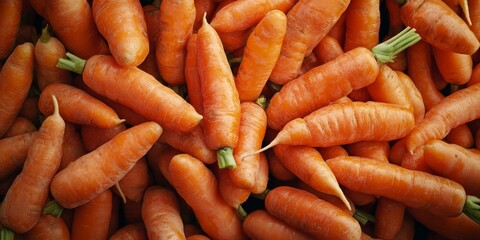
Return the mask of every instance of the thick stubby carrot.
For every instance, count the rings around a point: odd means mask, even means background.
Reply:
[[[244,51],[242,60],[235,78],[235,84],[239,94],[240,101],[255,101],[260,95],[265,85],[278,58],[286,30],[287,20],[285,14],[279,10],[272,10],[266,14],[256,26],[252,33],[249,36]]]
[[[270,175],[275,179],[282,181],[288,181],[297,179],[296,175],[286,168],[285,166],[280,160],[274,153],[272,149],[270,149],[266,151],[266,153],[269,171]]]
[[[57,96],[59,103],[60,112],[65,120],[75,124],[96,126],[102,128],[111,128],[123,122],[125,120],[120,119],[114,110],[99,100],[93,97],[84,91],[73,86],[61,83],[52,83],[45,88],[40,95],[38,106],[43,115],[50,115],[53,111],[53,105],[50,96],[53,95]]]
[[[306,233],[316,239],[360,239],[361,233],[362,232],[359,224],[352,216],[328,202],[321,199],[306,191],[286,186],[281,186],[273,189],[267,194],[265,201],[265,207],[268,212],[275,217],[284,221],[291,226]]]
[[[92,15],[99,32],[105,38],[111,53],[118,64],[125,67],[136,67],[145,59],[149,51],[149,43],[147,33],[147,28],[142,7],[140,2],[136,0],[111,1],[105,0],[95,0],[92,4]]]
[[[0,139],[0,164],[3,168],[0,168],[0,180],[4,180],[10,176],[11,176],[21,169],[23,165],[27,155],[29,149],[34,140],[38,134],[38,131],[33,133],[27,133],[7,138]]]
[[[451,129],[476,119],[480,118],[480,112],[476,106],[478,106],[480,98],[480,84],[475,84],[457,91],[449,95],[443,99],[426,113],[424,120],[413,129],[406,138],[406,144],[407,150],[411,152],[416,148],[422,146],[430,140],[443,138],[448,134]]]
[[[358,47],[364,47],[369,49],[375,46],[379,42],[380,28],[380,0],[352,0],[345,11],[346,19],[345,39],[344,48],[345,52]]]
[[[244,234],[242,230],[241,222],[234,209],[223,200],[218,190],[218,183],[213,173],[199,160],[186,154],[180,154],[173,157],[170,162],[168,169],[170,182],[174,187],[177,192],[193,210],[198,221],[203,230],[212,238],[217,239],[244,239]]]
[[[59,39],[54,36],[51,36],[49,33],[48,26],[41,30],[43,31],[40,37],[37,41],[35,45],[36,75],[36,79],[38,87],[42,90],[49,84],[53,82],[69,84],[70,86],[73,82],[71,72],[56,67],[59,58],[65,57],[66,52],[65,48],[63,44]]]
[[[55,33],[64,45],[67,51],[83,58],[88,58],[96,54],[104,54],[108,53],[108,46],[100,34],[94,21],[92,13],[92,9],[87,0],[83,0],[79,1],[75,0],[53,0],[51,1],[45,1],[45,10],[50,25]],[[119,24],[115,28],[123,25],[124,24]]]
[[[348,155],[354,156],[365,157],[375,159],[381,161],[387,162],[390,154],[390,147],[389,142],[385,141],[361,141],[359,142],[352,143],[345,146],[346,151],[348,151]]]
[[[411,170],[392,164],[366,158],[347,156],[349,157],[339,157],[327,160],[327,164],[335,175],[340,184],[353,190],[365,193],[386,197],[404,204],[409,207],[423,209],[439,216],[448,216],[453,217],[461,214],[466,200],[466,194],[464,188],[459,184],[451,180],[420,171]]]
[[[375,212],[375,219],[374,232],[375,237],[382,239],[393,239],[402,227],[405,211],[405,205],[390,199],[381,197],[377,201]]]
[[[300,179],[318,191],[336,196],[342,200],[342,201],[348,209],[352,208],[347,200],[333,174],[328,167],[325,161],[317,150],[311,147],[301,146],[278,145],[273,148],[273,150],[278,159],[282,162],[284,166],[297,176]]]
[[[460,85],[467,83],[470,79],[472,74],[473,68],[472,58],[470,55],[457,53],[440,49],[438,48],[433,48],[433,55],[437,66],[440,73],[445,81],[449,83]]]
[[[49,194],[49,186],[60,165],[62,153],[62,146],[65,127],[65,122],[59,114],[58,104],[55,97],[51,96],[55,104],[55,109],[54,113],[46,118],[39,129],[36,137],[29,148],[25,162],[22,170],[13,183],[3,200],[0,210],[0,224],[18,233],[24,233],[29,230],[36,224],[40,217],[45,203]]]
[[[203,108],[204,116],[202,124],[205,135],[205,140],[208,146],[217,152],[217,161],[220,168],[231,167],[235,167],[235,161],[233,158],[233,148],[237,145],[240,122],[240,101],[238,92],[236,89],[233,74],[227,59],[220,39],[217,33],[209,24],[204,16],[203,26],[199,29],[197,36],[198,69],[201,83],[201,88],[203,99]]]
[[[0,72],[0,90],[3,94],[0,95],[0,101],[2,104],[0,107],[0,136],[1,138],[8,129],[20,111],[23,103],[27,97],[29,90],[33,80],[34,54],[34,45],[31,43],[25,43],[21,45],[17,45],[6,61]]]
[[[218,166],[212,166],[212,171],[216,177],[218,182],[218,187],[220,194],[224,200],[228,204],[236,210],[242,220],[246,215],[246,213],[242,206],[246,201],[250,195],[251,191],[247,188],[243,188],[236,185],[232,182],[232,179],[229,174],[228,169],[219,169]]]
[[[461,18],[444,3],[440,0],[404,0],[398,1],[401,5],[400,14],[401,14],[401,18],[405,25],[417,29],[417,31],[425,41],[440,49],[447,50],[453,52],[471,55],[477,51],[480,46],[480,43],[468,26]]]
[[[26,118],[18,116],[14,121],[8,130],[4,135],[3,137],[6,138],[16,136],[16,135],[20,135],[25,133],[34,132],[38,130],[37,128],[32,121]]]
[[[0,17],[1,15],[0,24],[0,29],[2,29],[2,36],[0,39],[0,60],[4,60],[10,55],[12,50],[15,48],[15,44],[20,27],[21,21],[23,2],[22,0],[6,0],[0,2]]]
[[[153,121],[157,121],[162,127],[186,132],[198,125],[203,117],[197,113],[192,106],[170,88],[166,87],[151,75],[137,68],[126,68],[122,67],[116,63],[113,57],[105,55],[97,55],[85,61],[68,54],[73,60],[60,59],[59,67],[65,68],[70,70],[77,69],[76,72],[81,74],[86,85],[99,94],[128,107],[148,119]],[[133,102],[131,99],[137,99]]]
[[[109,240],[133,240],[140,239],[138,240],[144,239],[148,239],[148,236],[143,222],[139,222],[135,223],[127,224],[120,228],[111,236],[110,236]]]
[[[185,239],[182,220],[180,214],[180,206],[176,195],[172,190],[158,186],[152,186],[146,190],[142,207],[142,217],[149,239]]]
[[[212,27],[218,31],[225,32],[231,32],[240,31],[257,25],[264,17],[267,13],[273,10],[277,10],[286,13],[290,10],[297,1],[298,0],[277,0],[273,1],[265,0],[257,1],[259,0],[241,0],[239,1],[235,1],[225,6],[218,11],[216,13],[211,22]],[[246,11],[250,14],[245,15]]]
[[[162,132],[162,128],[156,122],[146,122],[128,129],[120,133],[106,143],[102,145],[95,150],[81,157],[73,162],[64,169],[56,174],[52,181],[50,189],[53,196],[64,208],[73,208],[84,204],[101,192],[111,187],[122,178],[151,147],[158,139]]]
[[[72,222],[71,237],[72,240],[89,239],[106,239],[108,236],[109,224],[111,220],[112,216],[112,192],[108,189],[101,192],[95,197],[85,204],[74,209],[74,213]]]
[[[403,85],[408,98],[413,108],[413,113],[415,117],[415,123],[417,124],[423,120],[425,113],[425,107],[422,96],[420,92],[410,77],[410,76],[403,72],[399,71],[395,71],[400,81]]]
[[[253,187],[255,183],[255,179],[260,166],[260,162],[258,154],[244,159],[242,156],[252,150],[261,148],[267,127],[267,117],[263,108],[256,103],[250,102],[243,102],[241,105],[241,113],[240,126],[238,136],[238,142],[233,151],[233,155],[236,162],[236,166],[234,169],[230,169],[229,173],[232,181],[238,187],[249,189]]]
[[[160,74],[163,80],[171,85],[180,85],[185,83],[185,68],[186,46],[188,39],[193,32],[193,26],[195,19],[195,6],[193,0],[163,0],[160,5],[159,22],[159,31],[155,49],[157,64]]]
[[[326,63],[336,58],[344,53],[343,48],[338,41],[338,40],[333,37],[329,35],[326,35],[316,46],[313,50],[312,53],[316,56],[320,63]]]
[[[271,82],[282,85],[297,77],[303,61],[304,57],[309,55],[313,49],[328,32],[346,9],[351,0],[337,1],[308,0],[298,2],[287,12],[287,30],[279,57],[270,77]]]
[[[273,216],[266,211],[267,210],[259,209],[248,214],[244,220],[242,225],[246,235],[251,239],[260,239],[264,238],[273,239],[289,239],[308,240],[313,238],[287,224],[283,221]]]
[[[53,215],[45,214],[40,217],[40,218],[36,225],[24,234],[23,235],[24,238],[34,240],[46,240],[50,239],[65,240],[70,240],[70,231],[65,222],[62,218],[51,216]]]

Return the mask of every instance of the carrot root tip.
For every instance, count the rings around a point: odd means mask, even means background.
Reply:
[[[233,155],[233,149],[229,147],[225,147],[218,150],[217,151],[217,161],[219,169],[229,168],[233,169],[236,167],[236,163],[234,158]]]
[[[469,195],[468,197],[467,195],[467,199],[464,206],[463,211],[467,216],[478,224],[480,224],[480,198],[478,197]]]

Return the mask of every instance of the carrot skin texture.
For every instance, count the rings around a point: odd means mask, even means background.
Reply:
[[[23,103],[27,97],[29,90],[33,80],[34,54],[34,47],[32,43],[26,43],[17,46],[7,59],[0,73],[0,90],[3,94],[0,95],[0,102],[2,103],[0,107],[0,137],[2,137],[8,129],[20,111]]]
[[[95,197],[85,204],[74,209],[73,222],[72,221],[71,240],[92,239],[106,239],[108,236],[109,225],[112,218],[112,210],[113,206],[112,199],[112,193],[108,188]]]
[[[87,202],[119,181],[151,147],[158,139],[162,132],[162,128],[156,122],[146,122],[128,129],[118,134],[112,139],[95,150],[81,157],[73,162],[64,169],[56,174],[51,184],[50,189],[53,196],[64,208],[74,208]],[[93,169],[99,172],[93,175],[91,174]],[[110,169],[104,165],[111,165]],[[117,154],[119,150],[123,154]],[[86,179],[85,176],[93,176]],[[82,185],[85,187],[77,187]]]
[[[19,135],[30,132],[34,132],[38,130],[36,126],[29,119],[22,117],[18,116],[14,121],[6,133],[5,132],[4,138],[12,137],[18,135]]]
[[[461,214],[466,198],[466,194],[464,188],[459,184],[451,180],[420,171],[411,170],[392,164],[366,158],[346,156],[327,160],[327,164],[335,175],[339,183],[344,186],[353,190],[374,195],[386,197],[404,204],[408,207],[423,209],[439,216],[448,216],[453,217]],[[376,178],[371,177],[375,173]],[[397,189],[404,189],[402,192]]]
[[[70,240],[70,231],[65,222],[62,218],[58,218],[48,214],[42,215],[36,225],[23,235],[26,239],[35,240],[46,240],[50,239],[65,240]]]
[[[268,193],[265,202],[265,207],[268,212],[275,217],[281,219],[291,226],[304,232],[316,239],[360,239],[362,231],[359,224],[352,216],[328,202],[321,199],[306,191],[286,186],[281,186],[273,189]]]
[[[23,1],[19,0],[9,0],[7,1],[1,1],[0,6],[0,17],[1,15],[0,24],[0,29],[2,29],[2,36],[0,39],[0,60],[3,60],[7,58],[15,47],[15,42],[20,28],[21,20],[21,16],[23,4]]]
[[[260,194],[265,192],[268,186],[269,180],[269,168],[268,161],[267,157],[265,153],[260,153],[259,155],[259,159],[260,165],[256,175],[254,186],[250,189],[251,193],[256,194]]]
[[[109,240],[141,240],[148,239],[148,236],[143,222],[136,222],[138,223],[134,223],[128,224],[119,229],[111,236]]]
[[[0,164],[3,168],[0,168],[0,180],[4,180],[22,168],[27,155],[29,149],[34,140],[38,134],[38,131],[33,133],[27,133],[15,136],[8,138],[4,138],[0,139]],[[12,146],[16,146],[13,149]]]
[[[147,28],[142,7],[140,2],[136,0],[108,1],[109,0],[94,0],[92,6],[92,14],[98,30],[106,40],[108,44],[111,53],[119,65],[126,67],[137,67],[144,61],[149,51],[149,42],[147,34]],[[123,24],[116,24],[112,26],[112,23],[119,23],[120,21]]]
[[[374,232],[375,237],[383,239],[393,239],[397,234],[400,230],[404,221],[405,207],[403,204],[387,198],[378,198],[375,213],[375,221]]]
[[[187,91],[190,104],[192,105],[199,114],[203,114],[203,108],[200,77],[198,70],[197,47],[197,34],[195,33],[190,36],[187,42],[186,48],[185,69],[185,82],[187,87]]]
[[[467,83],[470,79],[472,74],[473,68],[473,61],[471,56],[466,54],[461,54],[436,48],[433,48],[433,53],[436,64],[440,73],[445,81],[449,83],[460,85]]]
[[[345,11],[346,17],[346,22],[345,37],[344,50],[347,51],[357,47],[363,47],[370,49],[379,43],[380,25],[380,0],[352,0]]]
[[[59,114],[57,106],[54,114],[47,117],[43,122],[34,141],[30,147],[22,170],[13,183],[2,202],[0,209],[0,224],[18,233],[24,233],[31,229],[38,221],[42,213],[44,205],[49,195],[49,186],[61,163],[63,137],[65,129],[65,123]]]
[[[87,86],[99,94],[128,107],[148,119],[159,123],[162,127],[187,132],[200,123],[202,116],[198,114],[192,106],[171,89],[161,84],[157,79],[145,72],[137,68],[126,68],[122,67],[116,63],[113,57],[104,55],[97,55],[87,60],[83,74],[83,79]],[[132,101],[132,99],[137,99],[137,101]],[[147,92],[151,94],[144,94]]]

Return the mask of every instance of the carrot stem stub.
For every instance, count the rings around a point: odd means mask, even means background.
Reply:
[[[66,55],[69,59],[60,58],[58,62],[57,67],[74,72],[80,74],[83,72],[86,62],[87,61],[83,59],[76,56],[69,52],[67,52]]]
[[[370,214],[359,209],[356,209],[355,214],[354,212],[353,216],[360,224],[364,225],[368,223],[368,222],[375,223],[375,217]]]
[[[377,60],[377,62],[382,63],[392,62],[397,54],[421,40],[421,36],[417,33],[415,29],[410,27],[406,27],[406,28],[393,37],[373,47],[371,50]]]
[[[463,211],[466,215],[478,224],[480,224],[480,198],[474,196],[468,195],[464,206]]]
[[[0,240],[13,240],[14,238],[14,233],[13,231],[9,229],[4,227],[0,232]]]
[[[42,214],[47,215],[51,215],[57,218],[61,215],[63,211],[63,207],[54,200],[52,200],[46,204],[43,210]]]
[[[218,150],[217,151],[217,157],[218,167],[221,169],[227,168],[231,168],[232,169],[236,167],[236,163],[234,158],[233,155],[233,149],[229,147],[225,147]]]

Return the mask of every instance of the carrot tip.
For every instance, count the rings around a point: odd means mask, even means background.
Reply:
[[[115,185],[116,189],[118,190],[119,194],[122,199],[123,203],[126,204],[126,200],[127,201],[125,196],[120,186],[119,182],[116,182]]]
[[[52,97],[53,104],[54,106],[54,110],[53,115],[59,115],[59,108],[58,101],[55,95],[50,96]]]
[[[229,168],[233,169],[236,167],[236,163],[234,158],[233,155],[233,149],[229,147],[225,147],[218,150],[217,151],[217,161],[219,169]]]

